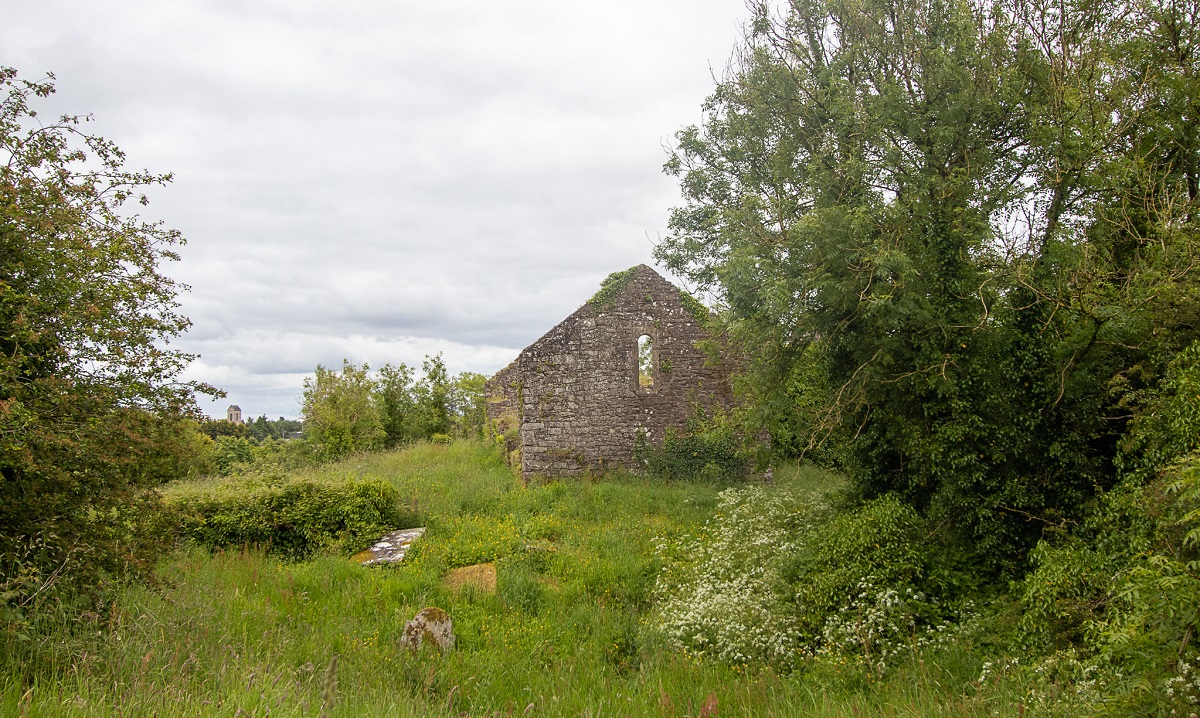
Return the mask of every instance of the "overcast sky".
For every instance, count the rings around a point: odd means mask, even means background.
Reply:
[[[701,119],[700,105],[724,71],[747,15],[743,0],[480,1],[145,0],[0,0],[0,65],[15,67],[26,80],[54,72],[58,91],[44,111],[94,114],[92,129],[125,149],[129,168],[175,173],[174,183],[153,193],[144,217],[162,219],[187,237],[181,261],[164,270],[192,287],[180,300],[194,327],[176,345],[201,355],[189,375],[227,390],[228,398],[201,406],[215,416],[235,402],[246,416],[298,417],[303,378],[318,364],[407,362],[441,351],[450,370],[491,374],[585,301],[608,273],[651,260],[652,242],[665,233],[669,209],[678,203],[678,183],[660,172],[675,131]]]

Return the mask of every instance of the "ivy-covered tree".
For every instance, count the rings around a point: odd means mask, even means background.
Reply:
[[[183,241],[177,232],[139,218],[127,205],[147,203],[142,188],[167,182],[171,176],[124,170],[125,156],[115,145],[86,131],[89,117],[42,118],[33,105],[54,91],[53,76],[41,81],[22,81],[13,69],[0,68],[0,482],[0,603],[12,610],[27,609],[34,598],[53,594],[49,586],[93,587],[102,575],[115,576],[147,566],[155,484],[189,473],[201,435],[185,417],[195,415],[193,392],[209,389],[179,378],[192,356],[169,347],[169,341],[187,328],[190,322],[176,311],[179,285],[160,272],[160,264],[178,259],[172,248]]]
[[[721,299],[728,331],[748,348],[747,385],[766,427],[802,451],[840,440],[837,452],[865,497],[895,492],[936,520],[996,569],[1020,569],[1027,550],[1045,529],[1075,517],[1090,497],[1116,480],[1117,441],[1172,355],[1197,337],[1197,79],[1196,3],[1160,3],[939,0],[792,0],[779,14],[762,1],[734,67],[705,105],[706,123],[682,131],[666,171],[681,177],[685,203],[671,215],[671,233],[657,250],[660,261]]]

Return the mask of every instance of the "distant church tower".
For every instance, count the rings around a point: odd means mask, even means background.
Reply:
[[[227,410],[227,421],[231,423],[239,424],[243,423],[242,419],[241,410],[238,405],[230,405]]]

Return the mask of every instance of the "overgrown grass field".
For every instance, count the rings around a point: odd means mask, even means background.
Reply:
[[[374,716],[433,715],[704,716],[1015,715],[1017,708],[1002,689],[980,690],[982,658],[958,643],[916,655],[882,678],[859,666],[817,662],[808,669],[786,672],[724,664],[672,649],[652,626],[656,583],[664,558],[657,546],[700,529],[718,506],[719,484],[664,483],[628,476],[594,477],[523,486],[488,447],[464,442],[420,445],[299,472],[300,477],[319,482],[377,478],[396,488],[410,516],[429,528],[402,566],[366,568],[349,561],[349,550],[304,561],[287,560],[253,546],[210,551],[185,545],[163,558],[156,588],[134,586],[115,592],[106,608],[30,642],[6,636],[7,675],[0,698],[0,713],[16,716]],[[412,656],[397,644],[405,622],[426,605],[444,608],[453,618],[458,645],[446,656],[429,649]],[[456,592],[442,584],[449,568],[495,561],[498,581],[495,594],[468,587]],[[813,468],[781,467],[772,488],[819,492],[836,487],[840,478]],[[167,497],[196,488],[174,486],[166,489]]]

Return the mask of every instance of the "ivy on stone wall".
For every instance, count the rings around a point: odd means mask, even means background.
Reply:
[[[710,310],[694,296],[685,290],[679,288],[679,293],[682,305],[693,317],[697,322],[703,326],[708,322],[711,316]]]
[[[636,266],[625,270],[612,273],[603,281],[599,290],[588,300],[587,304],[598,310],[608,309],[624,291],[636,271]]]

